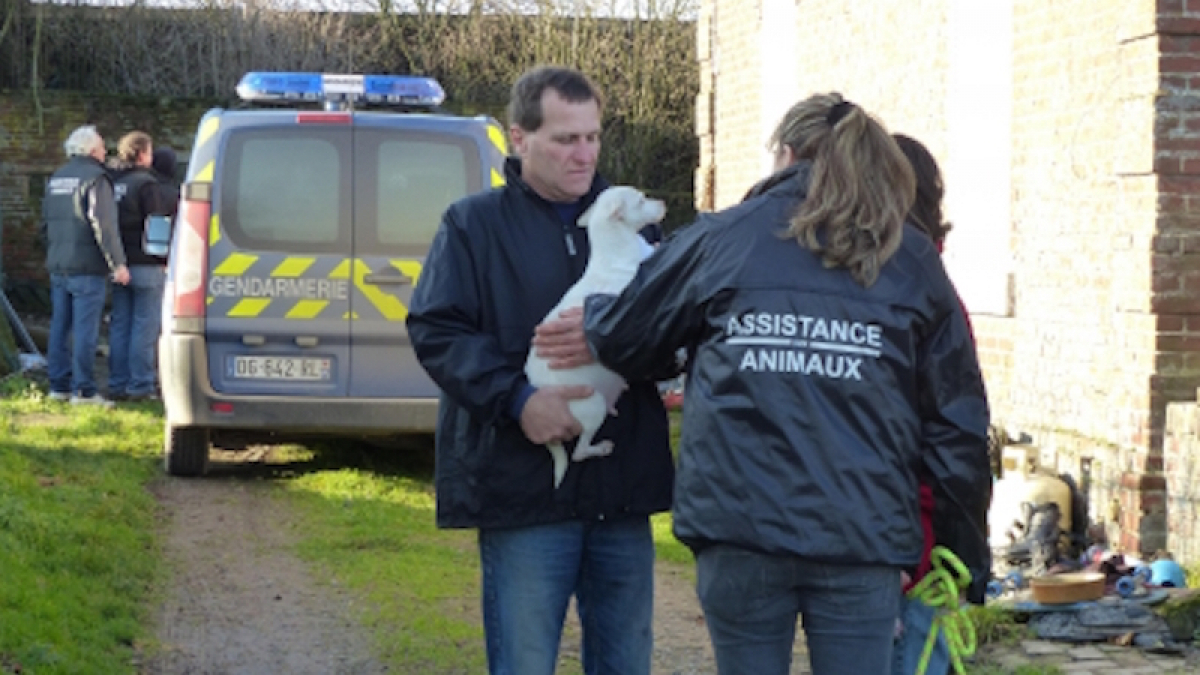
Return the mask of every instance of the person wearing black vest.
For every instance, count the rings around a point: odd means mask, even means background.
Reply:
[[[114,400],[149,400],[157,397],[157,376],[155,364],[155,348],[161,325],[160,312],[165,283],[165,259],[147,254],[142,250],[143,232],[147,216],[166,214],[165,195],[157,177],[150,169],[153,156],[152,138],[144,132],[134,131],[123,136],[118,145],[118,155],[110,164],[115,187],[120,235],[130,271],[130,283],[122,287],[114,287],[112,294],[112,319],[110,327],[109,396]]]
[[[94,377],[94,361],[109,274],[117,284],[129,283],[129,273],[119,236],[112,183],[103,164],[106,152],[103,138],[93,126],[82,126],[73,131],[63,145],[69,162],[54,173],[47,182],[42,207],[41,235],[47,250],[46,266],[51,278],[52,317],[48,354],[51,399],[79,404],[112,405],[98,393]]]

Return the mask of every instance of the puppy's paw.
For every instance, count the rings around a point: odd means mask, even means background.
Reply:
[[[590,446],[578,445],[574,451],[572,457],[573,461],[580,462],[595,457],[599,457],[606,456],[611,454],[614,446],[612,441],[606,440]]]

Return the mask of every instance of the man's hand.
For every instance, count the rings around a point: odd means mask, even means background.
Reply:
[[[130,281],[131,277],[128,268],[124,265],[119,265],[114,271],[112,277],[115,282],[126,286]]]
[[[557,319],[545,322],[536,328],[532,344],[538,356],[547,360],[549,367],[553,369],[566,369],[593,363],[595,359],[586,342],[583,329],[583,309],[579,306],[562,311]]]
[[[523,431],[529,440],[536,444],[545,444],[551,442],[563,442],[578,437],[582,432],[582,426],[571,413],[567,403],[571,400],[586,398],[594,393],[592,387],[584,385],[550,386],[539,388],[527,401],[521,413],[520,423]]]

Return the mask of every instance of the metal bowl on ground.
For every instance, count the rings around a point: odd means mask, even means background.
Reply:
[[[1106,576],[1101,572],[1072,572],[1038,577],[1029,580],[1030,587],[1034,601],[1043,604],[1068,604],[1096,600],[1104,595]]]

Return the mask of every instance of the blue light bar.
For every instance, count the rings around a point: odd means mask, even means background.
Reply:
[[[436,106],[445,101],[445,92],[434,78],[413,76],[337,74],[294,72],[248,72],[236,87],[239,98],[248,101],[362,101],[379,104]]]

